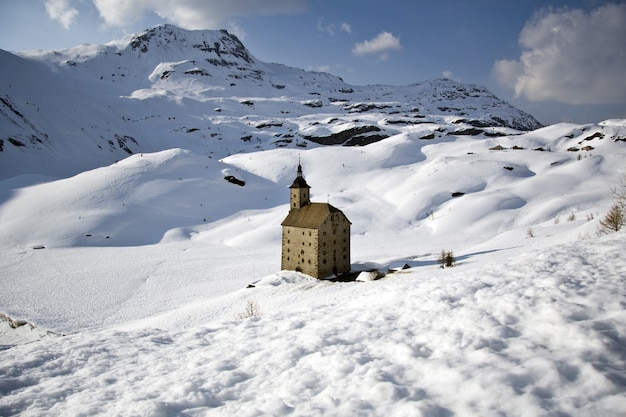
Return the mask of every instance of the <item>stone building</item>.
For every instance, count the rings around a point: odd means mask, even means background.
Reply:
[[[297,176],[290,187],[290,209],[289,213],[282,223],[282,269],[298,271],[319,279],[334,275],[350,272],[350,222],[342,211],[327,203],[310,203],[309,193],[310,189],[302,174],[302,166],[298,165]]]

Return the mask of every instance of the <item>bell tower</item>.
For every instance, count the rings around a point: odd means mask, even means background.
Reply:
[[[309,194],[310,186],[306,182],[303,176],[302,172],[302,168],[299,163],[297,171],[297,176],[294,181],[290,187],[290,210],[299,209],[305,206],[310,203],[310,199]]]

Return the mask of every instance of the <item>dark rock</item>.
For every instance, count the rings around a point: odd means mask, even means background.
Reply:
[[[115,137],[117,141],[119,148],[123,149],[124,151],[130,155],[132,156],[133,152],[129,147],[127,142],[131,142],[138,146],[138,142],[132,137],[127,135],[122,136],[115,134]]]
[[[224,177],[225,180],[233,184],[241,186],[245,186],[245,181],[239,179],[231,175],[229,175]]]
[[[348,106],[346,106],[346,109],[352,112],[365,112],[376,109],[383,110],[381,109],[391,108],[391,106],[386,104],[374,103],[356,103],[356,104]]]
[[[184,74],[189,75],[193,75],[210,76],[210,75],[206,70],[197,68],[195,69],[193,69],[185,71]]]
[[[373,135],[363,135],[355,136],[350,139],[343,144],[345,146],[365,146],[385,139],[390,136],[383,134],[375,134]]]
[[[328,145],[332,145],[345,144],[354,138],[355,140],[348,145],[364,145],[374,142],[369,140],[363,135],[371,132],[379,132],[382,130],[378,127],[373,125],[365,125],[351,128],[326,136],[303,136],[303,138],[319,144]],[[376,138],[375,142],[384,138],[377,138]]]
[[[589,141],[598,138],[598,139],[602,139],[606,136],[604,134],[600,132],[597,132],[585,138],[584,137],[583,141]],[[582,143],[582,140],[581,142],[578,143]]]
[[[272,127],[282,127],[283,125],[283,123],[279,122],[271,121],[273,122],[264,122],[257,125],[256,126],[257,129],[262,129]]]
[[[318,100],[312,100],[304,102],[303,105],[308,107],[315,108],[319,108],[323,107],[323,103],[321,100],[317,99]]]
[[[8,141],[12,144],[17,147],[25,147],[26,145],[20,141],[16,139],[12,138],[8,138]]]
[[[474,128],[466,128],[468,129],[463,129],[452,132],[450,132],[446,135],[469,135],[473,136],[478,135],[484,133],[484,131],[480,129]]]

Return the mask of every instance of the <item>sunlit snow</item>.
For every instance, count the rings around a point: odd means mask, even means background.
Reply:
[[[71,95],[66,101],[85,126],[104,136],[106,129],[139,137],[133,156],[105,142],[74,141],[60,134],[56,142],[23,149],[4,143],[0,175],[0,415],[34,416],[494,416],[620,416],[626,414],[626,241],[624,231],[597,236],[598,222],[612,205],[611,192],[626,172],[626,120],[612,120],[590,125],[559,124],[526,132],[497,127],[502,136],[454,134],[459,118],[428,111],[429,124],[392,124],[385,109],[354,115],[325,102],[323,109],[303,107],[309,93],[293,93],[299,74],[278,66],[262,67],[280,82],[279,69],[290,76],[272,97],[264,86],[246,96],[229,88],[191,95],[192,88],[176,81],[177,90],[154,74],[137,84],[128,79],[111,91],[137,103],[120,102],[132,128],[121,117],[105,129],[96,111],[108,102],[104,92],[84,113]],[[328,202],[341,209],[352,222],[352,270],[378,272],[382,278],[364,272],[356,282],[317,280],[292,271],[280,271],[281,229],[298,163],[302,164],[313,201]],[[354,127],[356,118],[380,125],[391,137],[365,146],[321,146],[296,136],[284,148],[273,143],[293,131],[324,136],[339,126]],[[125,42],[41,55],[48,64],[54,55],[60,64],[82,51],[85,65],[107,52],[124,51]],[[363,103],[370,93],[377,103],[402,103],[402,89],[373,86],[355,93]],[[192,65],[172,51],[145,66],[156,70]],[[437,259],[442,250],[454,251],[455,267],[440,269]],[[245,319],[240,316],[251,302],[261,313]],[[32,110],[22,112],[39,125],[44,124]],[[229,174],[246,183],[243,187],[224,180]],[[257,100],[254,108],[240,103],[245,99]],[[72,162],[86,150],[92,157]],[[88,70],[76,77],[88,84]],[[7,318],[27,324],[13,328]],[[260,131],[251,141],[241,136]],[[27,65],[0,55],[13,65]]]

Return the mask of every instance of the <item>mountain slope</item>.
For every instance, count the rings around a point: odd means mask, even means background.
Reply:
[[[366,145],[402,132],[402,127],[430,126],[449,133],[497,135],[541,127],[534,118],[502,101],[481,87],[447,80],[438,80],[406,86],[351,86],[332,75],[261,62],[252,56],[236,37],[224,31],[187,31],[168,25],[162,25],[103,45],[85,45],[62,51],[30,51],[18,55],[1,52],[0,123],[0,179],[23,173],[64,176],[111,163],[130,153],[151,152],[178,147],[220,158],[234,153],[281,147],[309,147],[324,144]],[[309,120],[323,114],[328,126]],[[37,163],[40,157],[46,164]]]

